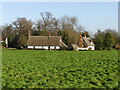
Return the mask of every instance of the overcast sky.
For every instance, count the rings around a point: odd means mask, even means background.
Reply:
[[[79,20],[79,24],[80,24],[85,27],[86,30],[90,32],[95,33],[97,29],[101,29],[104,30],[109,28],[113,29],[118,30],[118,3],[116,2],[3,2],[2,5],[2,17],[1,16],[0,19],[2,18],[2,21],[0,24],[4,25],[8,23],[10,23],[16,20],[17,18],[22,17],[26,17],[28,19],[32,19],[30,20],[35,21],[40,18],[40,13],[43,12],[50,12],[57,18],[59,18],[63,16],[71,16],[69,17],[76,16]]]

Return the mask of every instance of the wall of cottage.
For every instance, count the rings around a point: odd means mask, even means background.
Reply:
[[[89,46],[85,48],[81,47],[83,48],[78,47],[76,50],[78,51],[81,50],[95,50],[95,47],[93,46]]]
[[[26,48],[31,49],[43,49],[48,50],[50,48],[47,46],[29,46]],[[60,46],[50,46],[51,51],[52,50],[56,49],[60,49]]]
[[[88,46],[88,49],[91,48],[91,50],[95,50],[95,46]]]

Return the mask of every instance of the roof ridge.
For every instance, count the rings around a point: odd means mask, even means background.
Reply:
[[[29,36],[32,37],[62,37],[60,36]]]

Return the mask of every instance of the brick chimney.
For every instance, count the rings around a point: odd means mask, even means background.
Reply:
[[[84,36],[86,39],[86,33],[85,31]]]
[[[49,36],[51,36],[51,30],[49,30]]]
[[[50,38],[51,34],[51,32],[50,29],[47,33],[47,37],[48,35]]]
[[[78,45],[80,47],[82,47],[83,43],[82,37],[82,33],[80,33]]]
[[[31,31],[29,29],[28,33],[28,37],[32,36],[31,35]]]

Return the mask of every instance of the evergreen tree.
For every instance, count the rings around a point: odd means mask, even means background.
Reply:
[[[106,32],[103,43],[105,49],[111,49],[115,44],[115,42],[113,36],[109,31],[107,34]]]
[[[58,32],[58,36],[61,36],[62,37],[62,41],[66,44],[68,45],[69,35],[67,31],[64,31],[62,30]]]
[[[99,29],[95,35],[94,41],[96,49],[98,50],[102,50],[103,48],[103,42],[105,34],[106,33],[104,33],[100,30]]]
[[[103,48],[103,39],[99,36],[98,35],[95,39],[95,43],[97,51],[98,50],[102,50]]]

